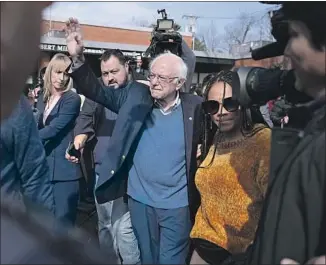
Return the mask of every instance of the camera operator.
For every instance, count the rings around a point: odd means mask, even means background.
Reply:
[[[305,93],[314,99],[309,103],[289,109],[288,114],[289,120],[293,119],[300,120],[301,124],[305,123],[304,129],[284,128],[273,128],[269,187],[263,210],[248,264],[280,264],[281,260],[287,257],[293,259],[302,265],[314,256],[325,255],[326,249],[326,187],[325,164],[325,66],[326,34],[325,28],[326,20],[326,2],[283,2],[282,10],[289,21],[289,37],[284,54],[290,58],[294,69],[296,89]]]
[[[170,52],[182,58],[184,62],[188,67],[188,71],[186,80],[181,90],[183,92],[189,93],[191,89],[192,79],[195,69],[196,61],[196,57],[194,53],[187,44],[180,33],[174,30],[174,19],[168,19],[165,9],[157,10],[158,14],[162,14],[162,19],[157,19],[157,24],[152,33],[151,43],[147,50],[145,51],[144,55],[150,61],[146,63],[148,66],[151,60],[161,54],[166,52]]]
[[[143,63],[142,58],[140,55],[136,57],[135,60],[130,60],[129,63],[130,71],[132,75],[133,80],[137,81],[140,80],[147,80],[148,71],[147,71],[143,68],[142,67]]]

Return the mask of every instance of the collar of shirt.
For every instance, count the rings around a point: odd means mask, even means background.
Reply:
[[[156,105],[160,110],[163,115],[167,115],[171,113],[173,111],[180,105],[181,101],[180,96],[178,91],[176,97],[176,98],[173,104],[166,110],[164,110],[163,106],[156,100],[154,100],[155,107]]]

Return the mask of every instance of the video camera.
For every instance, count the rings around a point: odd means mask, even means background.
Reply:
[[[155,57],[158,55],[168,51],[181,57],[182,51],[181,45],[182,43],[182,37],[180,33],[174,31],[174,19],[168,19],[165,9],[161,10],[157,10],[158,14],[162,14],[162,19],[157,19],[157,24],[152,33],[151,44],[144,53],[144,57],[150,59]]]
[[[33,84],[33,80],[32,76],[29,76],[26,81],[25,84],[25,85],[23,89],[23,94],[26,96],[28,96],[29,91],[33,90],[34,88]]]
[[[134,68],[136,68],[137,64],[137,56],[133,56],[125,55],[125,57],[128,63],[129,67]]]
[[[234,99],[239,101],[240,105],[248,107],[254,105],[260,106],[263,105],[270,100],[278,98],[280,96],[285,96],[286,100],[294,104],[305,103],[311,100],[311,98],[305,94],[295,89],[295,78],[293,70],[269,69],[258,67],[241,67],[235,70],[233,78],[233,83]],[[274,11],[270,11],[272,29],[271,33],[276,40],[275,42],[251,51],[253,60],[259,60],[283,55],[286,46],[289,39],[288,30],[288,21],[281,8]],[[260,3],[279,5],[284,2],[262,2]]]

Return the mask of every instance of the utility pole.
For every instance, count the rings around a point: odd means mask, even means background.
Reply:
[[[199,18],[198,16],[190,15],[184,15],[181,17],[187,19],[186,33],[187,32],[193,33],[192,34],[192,50],[195,50],[195,41],[196,25],[197,19]]]

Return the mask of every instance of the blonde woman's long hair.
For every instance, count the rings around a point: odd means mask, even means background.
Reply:
[[[70,58],[67,55],[60,53],[56,54],[55,54],[49,63],[46,69],[44,76],[44,102],[48,101],[52,93],[52,86],[51,77],[52,71],[59,72],[65,72],[68,68],[70,66],[71,62]],[[66,85],[62,91],[63,92],[69,91],[72,88],[73,82],[71,77],[67,77]]]

